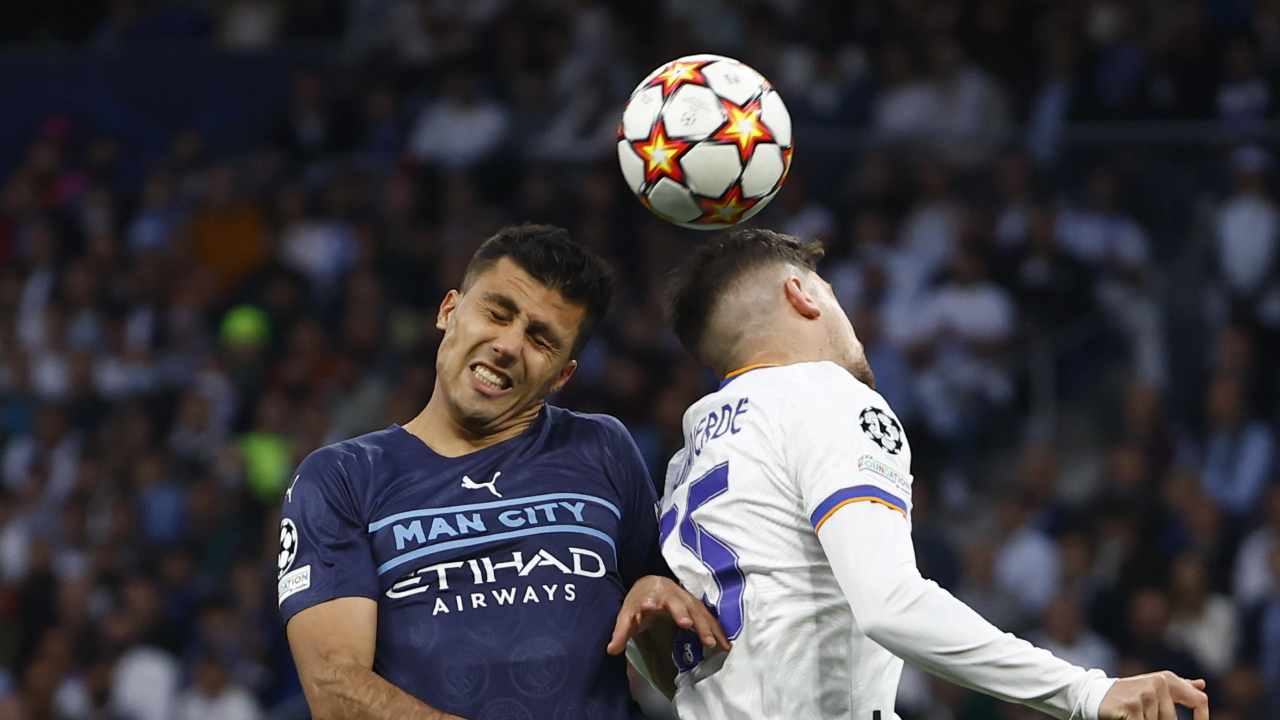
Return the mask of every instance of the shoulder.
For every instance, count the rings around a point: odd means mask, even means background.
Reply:
[[[884,404],[883,398],[874,390],[856,378],[844,368],[831,361],[797,363],[770,369],[771,372],[759,374],[749,391],[753,399],[758,395],[772,399],[778,406],[807,417],[813,416],[815,410],[833,408],[852,409],[851,404]]]
[[[404,432],[395,426],[326,445],[316,449],[307,455],[299,465],[292,485],[317,487],[327,495],[339,492],[354,502],[364,495],[364,489],[376,474],[375,469],[389,455],[393,455],[395,446],[401,440],[395,435]]]
[[[632,436],[622,421],[611,415],[600,413],[582,413],[555,406],[547,405],[548,422],[561,431],[569,433],[577,439],[586,439],[616,443],[620,442],[633,443]]]

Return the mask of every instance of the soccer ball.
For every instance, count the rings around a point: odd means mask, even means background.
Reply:
[[[632,91],[619,126],[617,148],[622,175],[641,202],[659,217],[688,229],[711,230],[732,226],[757,214],[774,198],[787,177],[793,151],[790,115],[779,95],[762,75],[736,59],[703,54],[679,58],[654,70]]]

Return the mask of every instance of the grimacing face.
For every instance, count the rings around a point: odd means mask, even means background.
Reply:
[[[586,308],[570,301],[532,277],[509,258],[504,257],[476,275],[465,292],[450,289],[440,306],[435,327],[445,332],[436,358],[437,390],[442,393],[451,414],[461,427],[478,434],[488,434],[533,417],[544,398],[563,387],[577,367],[570,354],[586,314]]]

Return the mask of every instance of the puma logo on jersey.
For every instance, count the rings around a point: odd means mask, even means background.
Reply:
[[[479,482],[473,481],[469,476],[464,475],[461,482],[461,487],[468,490],[486,489],[496,497],[503,498],[502,494],[496,489],[496,483],[502,471],[496,471],[491,480],[487,482]]]

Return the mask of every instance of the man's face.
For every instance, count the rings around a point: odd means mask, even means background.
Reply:
[[[863,346],[856,334],[848,316],[840,305],[831,285],[815,272],[811,272],[809,279],[816,300],[822,311],[821,320],[826,326],[829,346],[833,355],[830,359],[843,367],[869,387],[875,389],[875,379]]]
[[[587,310],[539,282],[505,256],[473,278],[471,285],[462,293],[451,289],[440,305],[436,326],[445,332],[436,357],[437,384],[455,420],[467,430],[480,434],[493,433],[522,418],[550,394],[564,387],[577,365],[569,356]]]

